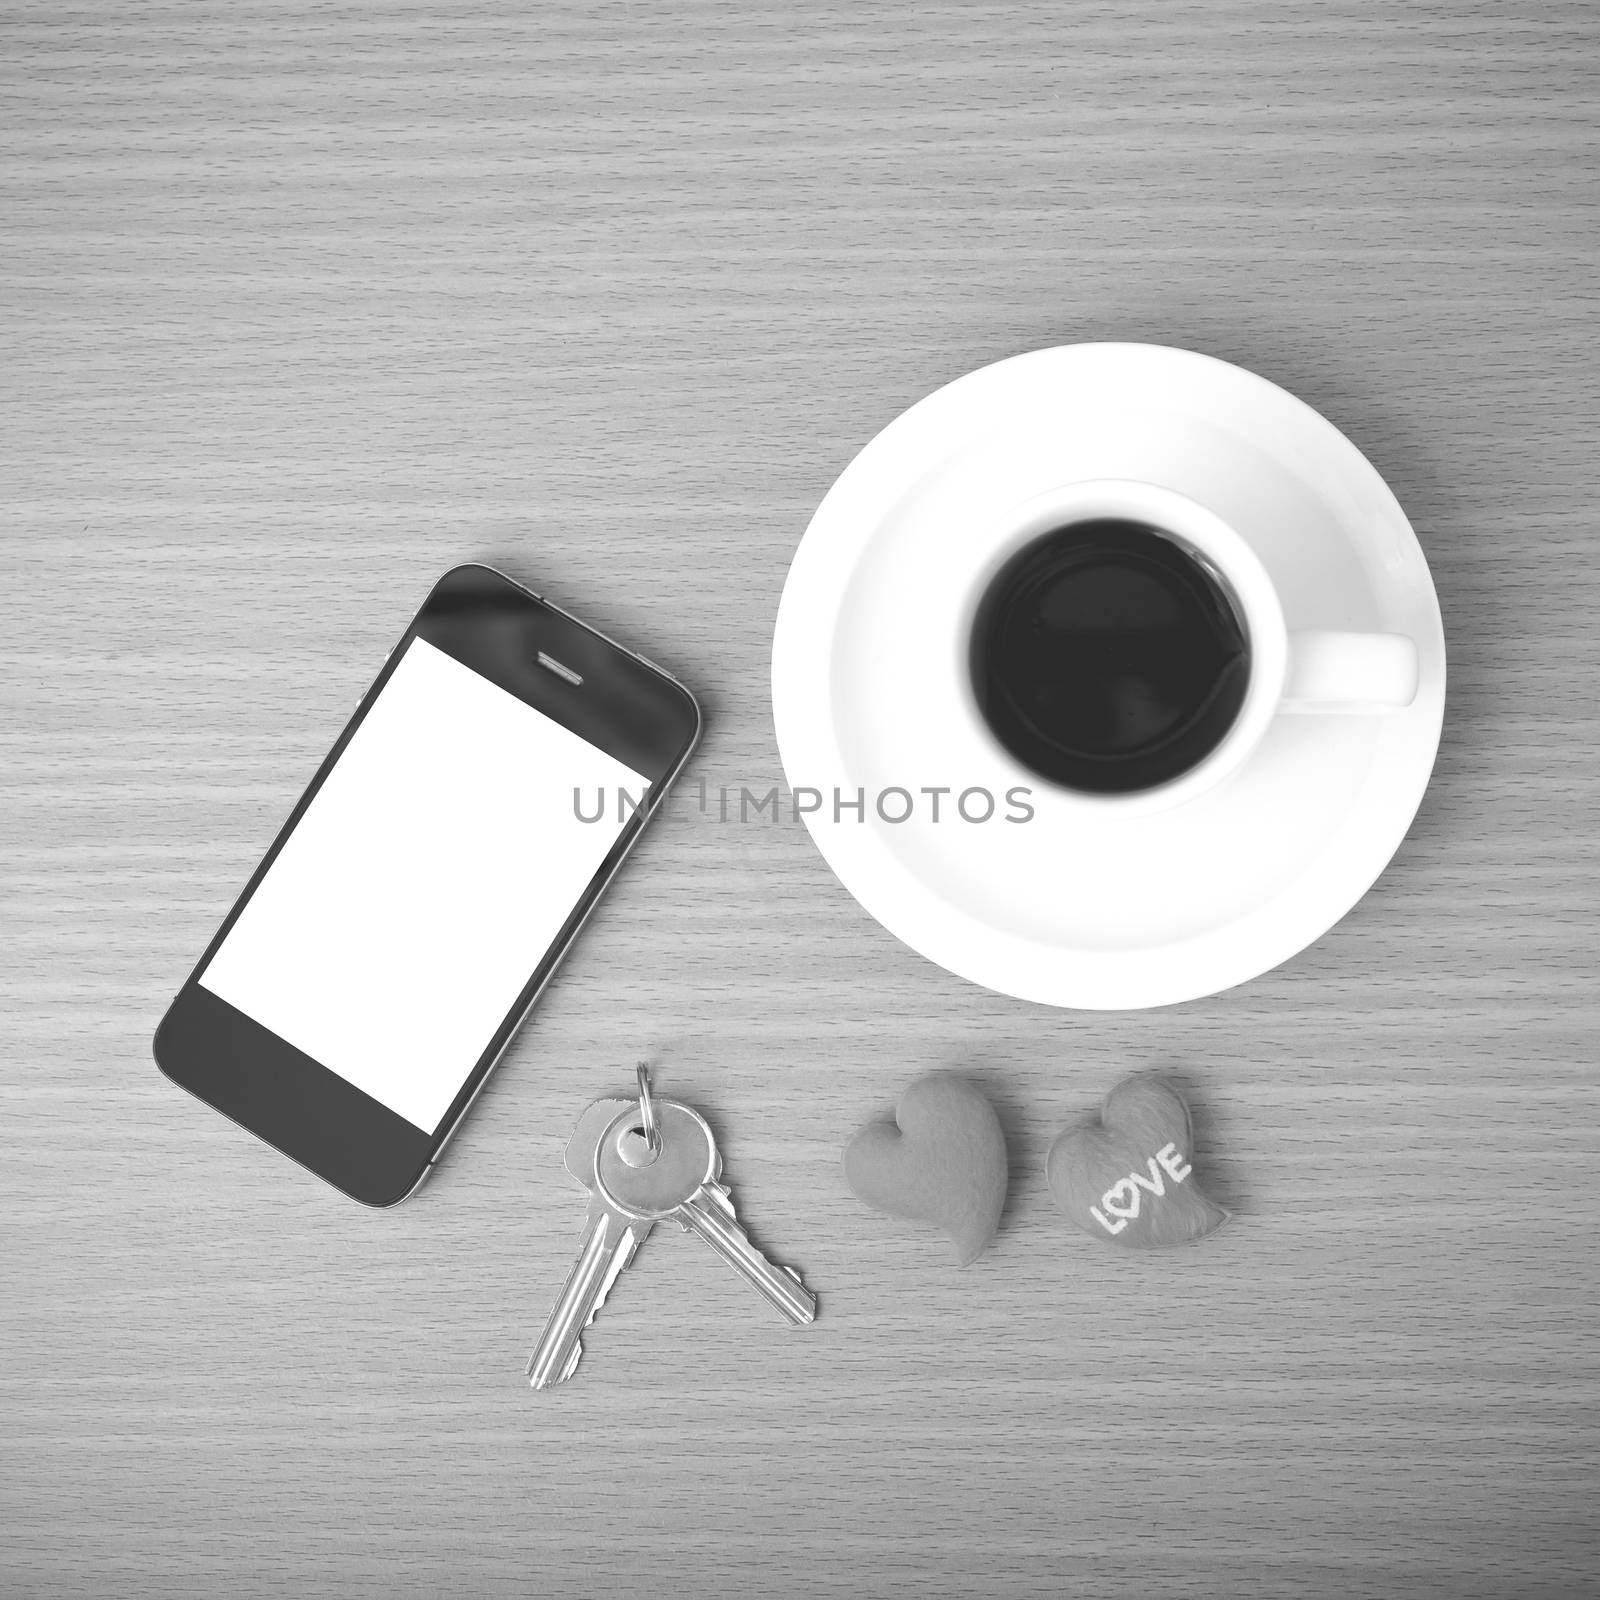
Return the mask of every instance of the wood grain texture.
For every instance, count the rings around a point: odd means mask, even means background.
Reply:
[[[1598,15],[1591,4],[1131,3],[600,7],[495,0],[82,5],[6,0],[0,7],[0,827],[3,831],[0,1585],[7,1595],[538,1594],[1571,1596],[1597,1592],[1600,1393],[1595,970],[1600,570],[1595,540]],[[1298,393],[1345,429],[1393,484],[1434,564],[1451,648],[1452,696],[1436,780],[1393,867],[1341,926],[1286,966],[1235,992],[1158,1013],[1075,1016],[990,996],[914,957],[860,912],[794,825],[725,824],[680,798],[631,866],[421,1198],[392,1215],[359,1211],[163,1082],[148,1057],[157,1018],[432,578],[457,559],[491,558],[671,666],[705,696],[711,727],[690,783],[780,782],[766,687],[769,638],[788,558],[825,487],[876,429],[936,385],[1007,353],[1090,337],[1175,342],[1243,363]],[[694,1241],[656,1235],[610,1301],[575,1384],[532,1397],[520,1366],[568,1264],[580,1211],[560,1168],[567,1127],[649,1050],[666,1088],[713,1116],[752,1231],[821,1293],[817,1327],[788,1331]],[[1050,1208],[1042,1173],[1048,1141],[1130,1070],[1174,1072],[1197,1109],[1201,1172],[1236,1220],[1203,1249],[1146,1261],[1095,1248]],[[925,1069],[973,1072],[1002,1109],[1015,1181],[997,1245],[969,1270],[850,1200],[838,1164],[847,1137]]]

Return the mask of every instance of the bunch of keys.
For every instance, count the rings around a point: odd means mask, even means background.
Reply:
[[[623,1269],[658,1221],[671,1220],[705,1240],[794,1325],[811,1324],[817,1303],[793,1270],[773,1264],[752,1244],[737,1219],[729,1189],[720,1182],[721,1160],[707,1122],[688,1106],[653,1098],[646,1065],[638,1067],[639,1100],[599,1100],[584,1112],[566,1149],[567,1170],[591,1195],[578,1256],[527,1365],[531,1387],[543,1390],[572,1376],[582,1353],[581,1337]]]

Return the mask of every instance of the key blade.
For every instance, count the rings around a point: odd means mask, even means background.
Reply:
[[[632,1264],[639,1247],[654,1225],[629,1219],[626,1224],[627,1239],[619,1245],[604,1276],[583,1327],[591,1326],[597,1314],[604,1304],[616,1281],[624,1269]]]
[[[651,1224],[629,1223],[626,1229],[627,1238],[620,1239],[582,1326],[572,1341],[571,1354],[559,1376],[550,1382],[563,1382],[573,1375],[583,1352],[582,1335],[593,1323],[621,1272],[630,1265],[645,1234],[650,1231]],[[532,1382],[534,1361],[531,1357],[528,1370],[532,1387],[542,1387],[538,1383]]]
[[[731,1198],[724,1188],[720,1197],[703,1191],[684,1202],[675,1216],[707,1243],[795,1326],[809,1325],[815,1320],[817,1303],[794,1270],[776,1265],[752,1244],[744,1228],[735,1220]]]
[[[735,1209],[727,1186],[718,1181],[707,1184],[698,1198],[702,1201],[717,1206],[731,1225],[739,1226]]]
[[[582,1352],[581,1337],[623,1268],[629,1263],[647,1227],[621,1216],[597,1199],[590,1205],[577,1258],[528,1361],[526,1372],[532,1388],[541,1390],[568,1379],[576,1368]]]

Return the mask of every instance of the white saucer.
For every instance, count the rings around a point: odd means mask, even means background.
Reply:
[[[794,558],[778,613],[773,656],[774,717],[789,786],[819,789],[826,801],[806,820],[820,851],[848,890],[883,925],[932,961],[993,990],[1046,1004],[1089,1009],[1141,1008],[1189,1000],[1239,984],[1285,961],[1336,923],[1370,887],[1405,836],[1432,771],[1444,712],[1445,658],[1441,617],[1426,559],[1400,506],[1370,463],[1325,419],[1267,380],[1207,356],[1153,345],[1089,344],[1039,351],[972,372],[910,408],[858,454],[821,503]],[[1419,691],[1411,707],[1383,714],[1279,715],[1246,766],[1209,793],[1169,810],[1128,818],[1086,807],[1013,763],[963,705],[955,675],[961,615],[1011,507],[1066,483],[1105,478],[1141,480],[1179,491],[1219,514],[1252,544],[1278,586],[1290,628],[1407,633],[1419,646]],[[893,786],[918,794],[924,786],[988,787],[1000,805],[988,823],[928,819],[926,801],[896,826],[875,815],[874,796]],[[1033,820],[1007,824],[1004,794],[1015,785],[1032,788]],[[832,805],[835,788],[848,800],[865,790],[865,820]]]

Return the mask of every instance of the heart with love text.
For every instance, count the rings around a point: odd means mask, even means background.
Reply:
[[[1191,1243],[1217,1230],[1229,1215],[1200,1190],[1191,1165],[1192,1129],[1187,1104],[1172,1085],[1155,1076],[1125,1079],[1106,1098],[1098,1123],[1063,1133],[1053,1143],[1045,1163],[1048,1186],[1055,1201],[1078,1226],[1102,1239],[1125,1247],[1151,1249]]]

